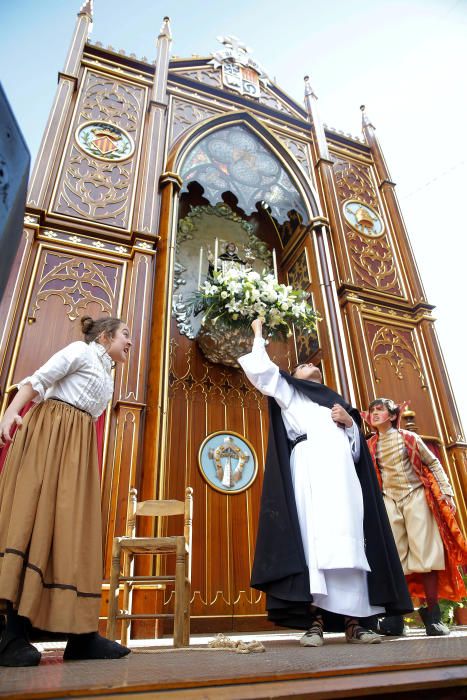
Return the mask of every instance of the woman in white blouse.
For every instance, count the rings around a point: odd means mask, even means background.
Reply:
[[[0,447],[11,441],[0,480],[0,603],[7,609],[7,625],[0,642],[0,666],[33,666],[39,663],[41,655],[29,642],[27,636],[28,620],[35,628],[69,634],[63,660],[119,658],[127,654],[130,650],[97,634],[101,595],[102,563],[100,487],[95,421],[105,409],[113,393],[112,364],[127,360],[131,344],[129,328],[118,318],[81,319],[84,340],[72,343],[52,356],[40,369],[20,382],[18,391],[0,422]],[[35,404],[22,419],[19,412],[31,401]],[[12,440],[10,434],[14,425],[18,428]]]

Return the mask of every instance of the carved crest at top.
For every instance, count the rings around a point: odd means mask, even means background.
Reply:
[[[251,50],[238,39],[233,36],[226,36],[224,37],[217,37],[218,41],[223,44],[224,48],[212,54],[213,58],[210,62],[215,68],[221,67],[222,71],[222,81],[224,86],[241,94],[254,98],[259,99],[261,95],[261,85],[266,86],[268,82],[268,78],[262,67],[250,57]]]

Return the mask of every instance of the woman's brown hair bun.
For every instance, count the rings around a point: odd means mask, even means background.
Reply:
[[[97,319],[93,319],[89,316],[85,316],[81,318],[81,326],[85,342],[88,343],[95,341],[100,335],[105,335],[111,338],[122,324],[123,323],[121,319],[114,317],[102,317]]]
[[[81,326],[83,334],[86,335],[90,332],[94,324],[94,319],[91,319],[93,318],[89,316],[85,316],[81,318]]]

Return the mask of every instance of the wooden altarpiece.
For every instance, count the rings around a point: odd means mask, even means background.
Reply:
[[[274,85],[238,42],[228,37],[213,58],[169,59],[170,25],[166,17],[158,38],[156,65],[87,41],[93,11],[87,1],[79,12],[76,28],[30,182],[23,238],[1,306],[0,387],[3,405],[8,403],[8,389],[63,345],[79,337],[77,319],[84,313],[121,315],[130,325],[134,344],[128,364],[117,371],[114,400],[106,416],[102,494],[106,578],[109,574],[112,538],[125,532],[129,489],[136,486],[139,499],[182,498],[187,485],[194,489],[192,597],[192,630],[248,630],[264,626],[264,600],[249,585],[267,439],[267,404],[236,369],[207,361],[189,331],[193,324],[184,304],[184,284],[198,277],[197,257],[182,265],[179,251],[214,245],[214,238],[257,245],[266,259],[276,249],[280,280],[310,292],[312,302],[323,318],[316,338],[294,337],[289,344],[271,344],[270,352],[283,369],[308,358],[321,363],[325,381],[362,409],[377,395],[411,400],[418,431],[436,446],[455,489],[460,523],[467,528],[466,444],[434,327],[431,305],[427,302],[388,171],[373,127],[363,111],[363,139],[346,136],[321,126],[316,96],[305,79],[305,109]],[[257,474],[245,488],[230,493],[205,481],[198,464],[199,448],[212,433],[228,433],[246,440],[257,461]],[[171,609],[172,591],[143,587],[135,592],[134,604],[140,612]],[[162,631],[149,622],[137,622],[132,636],[150,637]],[[249,208],[244,193],[255,190],[263,195]],[[103,585],[103,618],[106,612],[106,589]]]

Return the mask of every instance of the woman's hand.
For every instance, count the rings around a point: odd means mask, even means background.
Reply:
[[[4,445],[12,440],[11,433],[12,430],[15,425],[19,428],[21,428],[23,420],[19,414],[13,414],[8,416],[7,412],[0,422],[0,447],[3,447]]]
[[[20,387],[12,401],[6,410],[0,422],[0,448],[12,440],[11,433],[12,428],[16,425],[20,429],[23,422],[20,412],[27,403],[31,401],[38,395],[37,391],[33,389],[31,384],[28,382]]]
[[[333,421],[342,427],[350,428],[353,424],[353,420],[346,410],[340,405],[335,403],[331,410],[331,417]]]
[[[253,330],[255,338],[262,338],[262,331],[263,323],[261,319],[260,318],[256,318],[251,324],[251,326]]]

